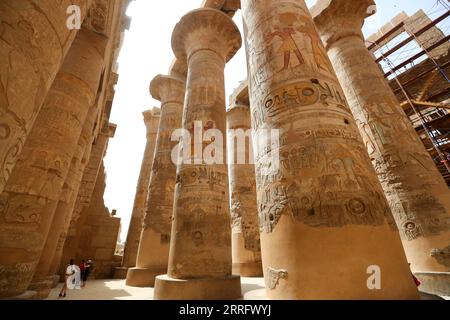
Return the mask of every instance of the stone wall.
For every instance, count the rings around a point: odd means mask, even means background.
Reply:
[[[120,228],[120,218],[116,218],[111,216],[110,212],[104,203],[103,196],[106,185],[105,181],[106,177],[103,164],[102,163],[98,176],[97,181],[90,203],[89,207],[85,208],[86,220],[84,224],[80,229],[81,238],[76,253],[76,259],[77,263],[84,259],[85,261],[89,260],[93,260],[94,266],[91,277],[99,279],[112,277],[112,269],[116,262],[115,255],[115,251]]]

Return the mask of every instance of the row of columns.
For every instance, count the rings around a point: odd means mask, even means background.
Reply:
[[[264,272],[268,297],[274,299],[337,299],[418,298],[417,291],[412,279],[398,233],[386,200],[338,81],[321,42],[306,4],[296,0],[268,1],[242,0],[242,7],[247,41],[250,103],[255,137],[267,130],[279,130],[279,142],[263,141],[254,145],[258,207],[262,226],[261,239]],[[383,286],[378,290],[370,290],[367,285],[367,271],[373,264],[383,270]],[[278,152],[280,165],[278,173],[264,173],[266,165],[276,159],[273,154]]]
[[[134,267],[136,264],[137,255],[140,241],[140,236],[144,219],[149,185],[151,175],[155,149],[161,113],[159,109],[154,108],[154,109],[143,112],[145,127],[146,125],[146,144],[138,182],[130,224],[128,231],[121,268],[117,268],[115,272],[115,278],[126,278],[128,268]]]
[[[199,129],[203,132],[209,129],[215,129],[222,133],[222,137],[216,136],[202,139],[198,146],[195,145],[195,139],[191,139],[189,156],[181,155],[182,160],[178,166],[173,208],[172,232],[167,275],[157,277],[155,284],[155,299],[233,299],[241,297],[240,277],[232,275],[231,252],[231,240],[228,189],[228,171],[226,163],[226,116],[224,71],[226,62],[230,60],[241,46],[241,38],[239,30],[230,17],[218,10],[205,8],[192,11],[183,17],[175,27],[172,37],[172,47],[177,59],[185,61],[188,67],[188,74],[186,82],[186,93],[182,123],[182,128],[192,133]],[[203,153],[209,143],[223,139],[223,144],[217,147],[215,155],[220,161],[208,165]]]
[[[100,152],[102,160],[107,142],[101,128],[106,125],[109,115],[106,105],[110,74],[113,66],[117,41],[122,31],[123,10],[128,1],[118,1],[113,4],[119,9],[104,18],[99,24],[112,22],[108,34],[94,31],[86,27],[74,28],[69,26],[69,9],[80,9],[81,16],[73,15],[72,19],[85,20],[87,10],[96,4],[90,0],[63,1],[57,4],[24,0],[18,5],[12,1],[3,1],[0,5],[0,71],[0,178],[0,299],[44,299],[60,279],[59,272],[60,264],[63,270],[72,255],[65,256],[63,250],[70,231],[70,224],[76,215],[80,197],[85,191],[84,179],[88,172],[99,169],[101,163],[96,160]]]
[[[61,233],[58,244],[52,264],[52,270],[50,274],[57,274],[64,275],[67,261],[77,257],[78,250],[83,242],[82,228],[86,224],[88,217],[89,209],[95,189],[100,182],[98,181],[103,169],[103,161],[108,145],[110,139],[114,137],[116,129],[116,125],[109,123],[104,125],[94,141],[88,162],[81,178],[81,184],[75,202],[74,208],[68,223],[69,227]]]
[[[66,24],[68,3],[64,2],[56,4],[41,1],[37,3],[31,0],[25,0],[18,6],[12,1],[3,1],[0,5],[0,18],[2,22],[0,42],[0,53],[4,58],[0,63],[0,118],[0,193],[2,192],[22,151],[24,144],[43,105],[52,84],[77,34],[77,30],[70,30]],[[70,3],[80,8],[81,20],[85,15],[91,0],[77,0]]]
[[[0,297],[8,297],[21,294],[28,288],[34,274],[40,281],[43,273],[37,272],[40,258],[51,258],[42,254],[58,205],[58,201],[66,196],[63,188],[70,171],[73,158],[83,153],[75,154],[82,131],[91,107],[94,104],[103,68],[103,58],[107,39],[103,36],[82,28],[78,33],[37,117],[13,171],[0,196],[2,207],[0,264],[6,273],[7,286],[0,288]]]
[[[214,9],[198,9],[184,16],[174,30],[172,45],[178,61],[187,61],[187,80],[159,75],[152,83],[152,95],[162,102],[161,124],[150,186],[148,206],[139,250],[137,267],[128,273],[127,284],[155,287],[155,298],[160,299],[228,299],[240,296],[239,278],[232,276],[232,260],[235,272],[244,276],[248,267],[255,276],[262,262],[268,297],[276,299],[340,299],[363,298],[416,299],[418,295],[407,262],[413,262],[413,271],[449,271],[432,254],[434,248],[444,248],[448,239],[448,223],[449,193],[429,156],[411,126],[364,44],[361,27],[372,1],[360,0],[354,6],[344,1],[321,1],[312,9],[314,20],[304,2],[296,0],[271,1],[241,0],[248,58],[250,106],[235,106],[225,115],[223,71],[226,62],[240,46],[239,32],[229,17]],[[160,161],[157,154],[177,125],[166,131],[164,107],[169,100],[156,91],[162,80],[179,83],[176,90],[168,84],[163,86],[177,93],[176,104],[180,111],[185,95],[182,127],[193,134],[196,121],[202,121],[202,130],[217,129],[224,133],[227,117],[229,129],[252,127],[257,141],[253,141],[255,165],[206,165],[191,140],[192,163],[178,163],[175,185],[172,181],[175,169],[164,171],[168,175],[159,181]],[[383,271],[383,287],[373,291],[367,286],[368,271],[376,267]],[[165,211],[159,208],[162,194],[173,195],[172,185],[176,187],[173,201],[166,202]],[[278,142],[266,138],[266,130],[278,130]],[[228,208],[228,184],[231,198],[231,229]],[[267,165],[279,165],[278,171],[267,173]],[[253,228],[260,223],[261,235]],[[202,152],[208,143],[202,143]]]
[[[172,151],[176,143],[171,140],[172,133],[181,126],[181,120],[183,112],[183,106],[185,91],[185,84],[184,79],[173,75],[166,76],[160,75],[153,79],[150,85],[150,92],[153,97],[161,102],[161,115],[154,159],[151,169],[152,173],[149,188],[147,206],[141,234],[138,254],[135,268],[129,270],[126,283],[133,286],[154,286],[155,276],[166,273],[169,251],[174,193],[176,166],[172,160]]]
[[[374,12],[367,9],[375,4],[373,0],[359,0],[351,4],[341,0],[332,0],[326,6],[321,2],[312,10],[315,22],[342,87],[370,158],[380,181],[399,230],[407,257],[414,272],[435,272],[450,271],[450,260],[441,259],[435,251],[441,252],[450,247],[450,192],[443,178],[414,129],[369,51],[367,50],[361,30],[365,18]]]

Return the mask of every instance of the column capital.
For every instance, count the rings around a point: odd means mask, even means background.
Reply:
[[[230,96],[229,98],[230,104],[230,108],[232,108],[235,106],[239,105],[250,106],[249,95],[249,90],[248,81],[247,79],[243,81],[239,84],[239,85],[233,92]]]
[[[344,0],[318,0],[316,4],[311,8],[311,14],[318,29],[323,42],[327,50],[332,44],[341,39],[352,36],[356,36],[364,40],[364,37],[361,30],[366,18],[376,13],[376,5],[374,0],[354,0],[350,1]]]
[[[161,102],[163,107],[165,103],[172,102],[183,104],[185,92],[186,84],[184,79],[174,76],[163,75],[159,74],[153,79],[150,84],[150,93],[153,98]]]
[[[250,114],[250,110],[248,106],[242,105],[236,105],[227,111],[227,128],[230,129],[248,129],[250,128],[249,124],[251,123]]]
[[[103,127],[101,131],[101,135],[102,134],[110,138],[114,138],[117,129],[117,125],[113,123],[111,123],[107,122]]]
[[[175,76],[184,79],[186,79],[187,75],[187,66],[186,62],[175,58],[171,65],[169,69],[169,75],[171,76]]]
[[[148,137],[152,134],[157,134],[158,131],[161,112],[160,108],[154,107],[153,109],[147,110],[142,113],[144,118],[144,122],[146,126],[147,130],[147,137]]]
[[[239,29],[230,17],[224,13],[218,10],[207,8],[202,8],[190,12],[181,18],[175,27],[172,37],[172,48],[177,58],[182,61],[188,60],[191,55],[197,51],[202,50],[210,50],[215,52],[224,59],[225,62],[229,61],[241,47],[242,41]]]

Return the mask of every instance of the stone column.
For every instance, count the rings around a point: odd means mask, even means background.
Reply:
[[[183,127],[187,133],[191,133],[190,138],[185,136],[183,140],[185,144],[184,153],[189,152],[189,157],[183,157],[177,169],[177,177],[175,190],[172,233],[169,258],[168,275],[158,276],[155,283],[155,299],[232,299],[241,297],[240,278],[232,275],[230,222],[228,195],[228,177],[226,161],[226,109],[225,105],[224,72],[225,63],[232,58],[241,45],[241,39],[238,28],[227,15],[214,9],[198,9],[186,14],[176,26],[172,38],[172,47],[177,58],[188,63],[187,89],[183,117]],[[203,152],[208,157],[203,159]]]
[[[122,267],[115,270],[115,278],[126,279],[128,267],[129,268],[136,266],[136,262],[144,217],[146,208],[146,204],[148,193],[152,166],[155,152],[155,148],[160,122],[161,113],[159,108],[154,108],[143,113],[147,134],[146,136],[147,140],[146,144],[138,182],[136,192],[132,214],[127,236],[122,263]]]
[[[93,143],[88,163],[83,173],[83,175],[73,211],[71,215],[70,225],[64,243],[59,243],[57,250],[53,258],[52,266],[50,270],[50,274],[58,274],[63,275],[65,271],[65,267],[68,263],[70,259],[75,258],[81,236],[80,230],[86,218],[83,214],[89,206],[99,172],[108,144],[109,139],[114,137],[116,129],[116,125],[111,123],[106,123],[100,132]],[[59,245],[64,246],[60,249]]]
[[[433,271],[437,272],[450,271],[450,192],[445,182],[402,108],[367,48],[361,30],[365,18],[374,12],[369,7],[375,4],[373,0],[359,0],[349,3],[344,0],[319,1],[314,9],[315,21],[339,80],[342,86],[370,157],[380,180],[400,232],[408,261],[414,271],[420,272]]]
[[[81,235],[76,249],[76,253],[73,257],[78,262],[91,259],[94,263],[94,268],[91,273],[91,279],[110,279],[113,275],[113,266],[115,262],[114,256],[120,227],[120,218],[114,217],[104,203],[104,193],[106,186],[106,174],[103,162],[100,167],[95,186],[89,206],[83,210],[83,224],[79,226],[77,232]]]
[[[249,61],[250,104],[252,115],[252,127],[255,133],[254,150],[256,173],[258,210],[260,216],[263,266],[268,298],[277,299],[417,299],[418,294],[409,269],[396,226],[380,185],[341,89],[317,32],[304,0],[243,0],[242,4]],[[376,276],[381,271],[381,288],[377,290]]]
[[[259,277],[263,275],[262,269],[258,211],[257,210],[256,191],[255,168],[253,160],[253,154],[250,152],[252,143],[251,132],[251,123],[249,106],[241,105],[233,105],[227,113],[228,145],[228,159],[230,202],[231,209],[233,274],[238,274],[244,277]]]
[[[61,1],[57,3],[50,1],[21,0],[19,5],[16,0],[2,0],[0,4],[0,143],[0,193],[1,193],[12,171],[21,152],[26,139],[30,131],[53,81],[77,33],[76,29],[70,30],[67,26],[66,21],[72,22],[74,21],[67,12],[68,6],[77,5],[81,10],[80,20],[84,18],[86,10],[90,4],[91,0]]]
[[[126,284],[132,286],[153,286],[157,275],[165,274],[167,270],[172,220],[174,192],[176,173],[176,165],[172,160],[172,151],[177,144],[171,138],[175,130],[181,128],[185,87],[185,80],[176,77],[159,75],[152,80],[150,87],[150,91],[153,98],[161,101],[161,119],[149,188],[147,205],[137,257],[136,267],[128,271]]]
[[[84,124],[83,129],[70,165],[70,168],[64,183],[50,228],[51,232],[49,233],[31,284],[28,289],[38,293],[35,298],[44,299],[48,296],[53,285],[59,281],[59,275],[49,273],[52,266],[53,258],[56,253],[61,251],[65,240],[70,223],[71,218],[84,170],[87,164],[91,150],[93,137],[92,133],[94,129],[96,119],[98,115],[98,108],[94,105],[90,109]]]
[[[103,66],[103,52],[107,38],[91,31],[80,30],[64,63],[56,78],[24,147],[23,151],[3,192],[0,196],[0,268],[4,271],[0,273],[0,297],[10,297],[24,292],[30,283],[45,243],[63,185],[68,172],[72,157],[82,130],[82,125],[90,107],[94,102],[98,87]]]

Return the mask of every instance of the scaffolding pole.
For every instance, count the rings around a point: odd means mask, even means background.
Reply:
[[[449,174],[450,172],[450,166],[449,161],[440,149],[439,145],[434,136],[427,126],[420,111],[416,107],[412,100],[401,83],[398,78],[397,72],[394,70],[394,66],[390,60],[383,54],[380,47],[375,42],[375,44],[381,55],[384,60],[391,71],[391,72],[395,77],[394,79],[404,95],[415,114],[417,115],[424,130],[432,143],[433,147],[437,153],[442,164],[443,163]]]

